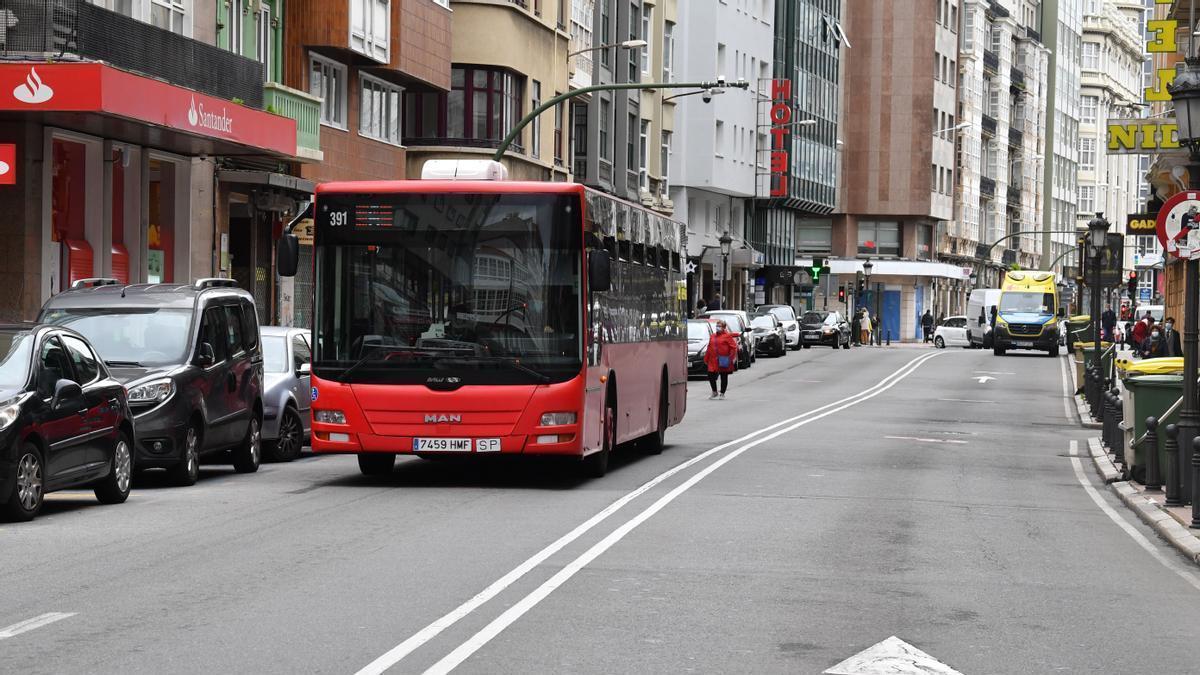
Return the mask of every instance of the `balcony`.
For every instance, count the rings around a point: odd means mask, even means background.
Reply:
[[[295,120],[297,128],[297,148],[299,156],[319,162],[324,158],[320,148],[320,117],[321,99],[300,91],[289,88],[279,84],[269,82],[264,85],[263,102],[266,110]]]
[[[1025,34],[1027,38],[1036,42],[1040,44],[1042,43],[1042,37],[1040,33],[1036,30],[1029,27],[1025,27]]]
[[[982,195],[990,199],[995,197],[995,188],[996,184],[994,179],[984,176],[980,176],[980,191]]]
[[[984,133],[990,137],[995,137],[997,129],[997,122],[995,118],[983,113],[981,117],[981,127]]]
[[[22,56],[41,61],[69,54],[88,60],[103,61],[120,69],[153,77],[206,94],[229,100],[236,99],[250,107],[263,108],[263,67],[259,62],[91,4],[85,0],[0,0],[0,12],[8,12],[18,20],[17,24],[6,29],[6,40],[0,53],[7,57]]]
[[[1025,73],[1019,68],[1013,65],[1010,69],[1011,88],[1016,90],[1023,91],[1026,89],[1026,82]]]
[[[1007,201],[1010,206],[1016,205],[1020,205],[1022,196],[1020,188],[1016,186],[1009,185],[1007,189]]]
[[[985,71],[994,75],[999,72],[999,57],[995,52],[985,49],[983,60]]]
[[[1007,265],[1012,265],[1017,263],[1017,251],[1012,249],[1005,249],[1002,254],[1002,264]]]
[[[1010,147],[1019,148],[1023,145],[1023,132],[1015,127],[1010,127],[1008,131],[1008,144]]]

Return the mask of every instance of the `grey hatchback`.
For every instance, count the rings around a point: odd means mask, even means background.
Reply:
[[[311,384],[310,380],[311,358],[310,334],[308,330],[288,327],[262,326],[261,331],[264,362],[264,417],[262,435],[267,456],[276,461],[291,461],[299,457],[310,433]]]

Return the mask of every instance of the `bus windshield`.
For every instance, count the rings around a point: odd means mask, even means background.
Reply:
[[[314,372],[326,379],[353,382],[398,383],[520,384],[565,381],[581,372],[581,296],[582,226],[577,195],[403,193],[318,196],[316,270],[317,294]]]
[[[1004,313],[1029,313],[1047,315],[1053,314],[1055,310],[1055,303],[1054,294],[1028,291],[1004,291],[1001,296],[998,312]]]

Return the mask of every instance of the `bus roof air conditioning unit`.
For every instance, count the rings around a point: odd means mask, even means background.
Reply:
[[[507,180],[508,174],[506,167],[502,164],[493,160],[434,159],[428,161],[423,165],[421,179],[426,180],[477,180],[500,181]]]

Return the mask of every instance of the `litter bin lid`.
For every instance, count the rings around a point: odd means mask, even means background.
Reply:
[[[1182,386],[1183,376],[1176,374],[1171,375],[1165,374],[1149,374],[1131,378],[1126,382],[1127,386],[1145,386],[1167,388],[1178,388],[1182,391]]]
[[[1181,373],[1183,366],[1183,357],[1164,357],[1140,360],[1122,359],[1116,360],[1117,368],[1130,374],[1139,376],[1177,374]]]
[[[1071,323],[1085,323],[1090,322],[1090,315],[1077,315],[1069,317],[1068,321]]]

